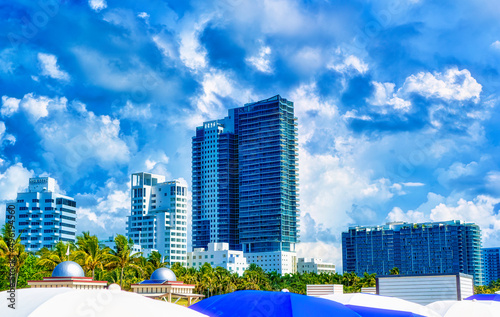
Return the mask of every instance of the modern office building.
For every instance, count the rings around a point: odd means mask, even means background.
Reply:
[[[181,185],[180,181],[166,181],[164,176],[140,172],[131,175],[131,214],[128,218],[127,231],[128,237],[132,238],[134,244],[140,245],[142,249],[156,249],[170,264],[178,262],[184,265],[186,263],[187,247],[187,198],[188,193],[187,186]]]
[[[482,285],[481,248],[481,232],[479,226],[461,221],[448,221],[444,222],[420,223],[411,223],[399,222],[389,223],[383,226],[365,227],[352,227],[342,234],[343,272],[354,272],[360,276],[365,272],[380,275],[387,275],[392,268],[397,267],[401,275],[442,274],[453,273],[462,273],[474,276],[475,285]]]
[[[244,272],[248,267],[247,261],[242,251],[229,250],[229,243],[208,243],[208,249],[200,248],[193,249],[193,252],[188,252],[187,259],[187,267],[193,267],[197,269],[201,268],[203,264],[208,263],[213,267],[222,267],[233,273],[238,273],[238,275],[242,276]]]
[[[227,242],[231,250],[242,250],[246,253],[295,252],[295,245],[298,241],[298,175],[297,120],[294,116],[293,103],[277,96],[230,110],[227,118],[206,122],[196,129],[196,135],[193,139],[193,248],[207,248],[209,242]]]
[[[500,248],[483,248],[482,251],[483,275],[483,285],[488,285],[492,282],[500,279]]]
[[[298,258],[297,265],[297,273],[314,273],[319,274],[323,273],[330,274],[335,274],[335,265],[332,263],[323,262],[322,259],[316,258]]]
[[[56,192],[55,179],[48,177],[41,177],[37,178],[30,178],[28,192],[18,193],[16,202],[7,203],[7,209],[11,206],[15,206],[15,215],[14,228],[16,237],[21,233],[21,241],[28,252],[34,252],[38,251],[44,247],[51,249],[58,241],[71,242],[76,242],[76,203],[74,199],[60,193]],[[5,221],[9,221],[8,216]]]

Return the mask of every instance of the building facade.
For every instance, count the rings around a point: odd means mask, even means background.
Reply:
[[[131,175],[131,214],[128,218],[127,231],[128,237],[132,238],[134,244],[140,245],[142,249],[158,250],[167,262],[173,263],[178,262],[184,265],[186,263],[187,247],[187,198],[188,193],[187,186],[183,185],[178,181],[166,181],[164,176],[140,172]]]
[[[482,285],[488,285],[492,282],[500,279],[500,248],[483,248],[482,251],[483,275],[484,280]]]
[[[208,243],[227,242],[231,250],[242,250],[246,253],[287,252],[295,252],[295,245],[298,241],[298,170],[297,119],[294,115],[293,103],[279,96],[274,97],[230,110],[227,118],[206,122],[196,130],[196,135],[193,139],[193,219],[193,248],[207,248]]]
[[[335,274],[335,265],[332,263],[323,262],[322,259],[316,258],[298,258],[297,265],[297,273],[314,273],[319,274],[323,273],[330,274]]]
[[[238,275],[242,276],[244,271],[248,268],[248,263],[242,251],[230,250],[228,243],[208,243],[208,249],[200,248],[193,249],[193,252],[189,252],[187,256],[187,267],[193,267],[197,269],[201,268],[204,263],[208,263],[213,267],[222,267],[233,273],[238,273]]]
[[[389,223],[383,226],[365,227],[353,227],[342,234],[343,272],[354,272],[360,276],[365,272],[380,275],[387,275],[392,268],[397,267],[401,275],[408,275],[462,273],[474,276],[475,285],[482,285],[481,246],[481,232],[479,226],[461,221],[448,221],[444,222],[422,223]]]
[[[271,251],[269,252],[259,252],[245,253],[245,258],[246,256],[248,264],[255,264],[260,267],[266,272],[276,272],[281,275],[288,274],[292,274],[297,272],[297,257],[295,252],[281,251]]]
[[[14,228],[16,236],[21,235],[21,242],[25,247],[27,252],[34,252],[38,251],[44,247],[50,249],[59,241],[70,242],[76,242],[76,227],[77,223],[76,210],[76,203],[73,198],[56,192],[56,184],[54,179],[49,177],[40,177],[38,178],[30,178],[28,192],[18,193],[17,198],[15,202],[7,203],[7,209],[10,205],[15,207],[15,215]]]

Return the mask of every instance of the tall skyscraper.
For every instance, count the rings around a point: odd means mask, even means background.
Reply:
[[[483,276],[484,278],[483,285],[489,285],[492,281],[496,281],[500,279],[500,248],[483,248],[482,251]]]
[[[196,135],[193,140],[193,248],[206,248],[209,242],[228,242],[231,249],[242,250],[247,253],[272,252],[294,252],[298,237],[298,168],[297,119],[294,115],[293,103],[278,95],[271,98],[230,110],[227,118],[206,122],[196,130]]]
[[[175,262],[186,263],[187,245],[187,187],[176,181],[166,181],[164,176],[140,172],[131,175],[131,214],[128,219],[128,223],[127,227],[128,237],[132,238],[133,242],[141,246],[148,253],[153,249],[159,251],[162,256],[171,264]]]
[[[363,272],[387,275],[392,268],[397,267],[401,275],[438,274],[447,273],[464,273],[474,276],[474,284],[482,285],[481,247],[481,234],[479,226],[471,223],[465,223],[461,221],[448,221],[442,222],[422,223],[418,224],[401,222],[388,224],[383,226],[365,227],[353,227],[342,234],[343,272],[353,272],[362,276]]]
[[[56,192],[55,180],[49,177],[29,178],[29,188],[27,192],[17,194],[17,199],[15,202],[7,203],[7,210],[11,204],[15,207],[15,217],[14,228],[16,236],[21,234],[21,241],[28,252],[35,252],[45,247],[49,249],[53,247],[58,241],[71,242],[76,242],[76,203],[74,199],[60,193]]]

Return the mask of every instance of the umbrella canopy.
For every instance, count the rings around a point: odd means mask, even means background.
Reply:
[[[360,317],[358,314],[341,304],[335,302],[313,297],[286,292],[279,292],[257,291],[248,290],[246,291],[238,291],[223,295],[214,296],[203,300],[189,307],[197,311],[212,317],[221,316],[244,317],[301,317],[324,316],[347,317]]]
[[[438,301],[427,305],[427,307],[432,309],[437,312],[443,317],[469,317],[473,316],[490,317],[496,317],[500,316],[500,303],[495,302],[491,301],[482,301],[467,300],[463,301]]]
[[[362,316],[366,317],[377,316],[414,316],[439,317],[440,315],[428,308],[422,305],[397,298],[363,293],[356,293],[352,294],[346,294],[326,295],[320,297],[341,303],[352,309]]]
[[[12,317],[23,316],[37,317],[42,316],[60,317],[73,316],[135,316],[160,315],[194,317],[206,317],[206,316],[182,306],[166,302],[151,299],[134,293],[118,290],[109,290],[105,289],[97,290],[77,290],[69,288],[27,288],[29,289],[18,289],[15,300],[16,304],[16,309],[8,308],[6,304],[0,306],[0,316],[8,316]],[[7,298],[8,295],[5,291],[0,293],[0,298]]]
[[[500,302],[500,294],[478,294],[465,298],[465,300],[471,300],[488,301],[495,301]]]

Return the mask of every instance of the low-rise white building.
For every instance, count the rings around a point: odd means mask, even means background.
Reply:
[[[247,258],[247,262],[250,264],[254,263],[260,267],[266,272],[272,272],[274,271],[281,275],[288,274],[292,274],[297,272],[297,258],[295,252],[279,251],[273,251],[271,252],[259,252],[245,253],[245,257]]]
[[[187,267],[193,267],[199,269],[204,263],[208,263],[213,267],[219,266],[228,270],[241,276],[248,266],[247,261],[242,251],[229,250],[229,243],[208,243],[208,248],[195,248],[193,252],[189,252],[187,256]]]
[[[323,262],[321,258],[298,258],[297,265],[297,272],[302,274],[303,273],[313,273],[320,274],[322,273],[335,274],[336,270],[335,269],[335,265],[332,263]]]

